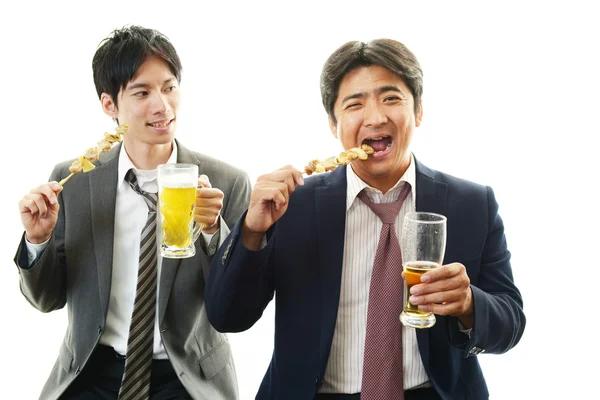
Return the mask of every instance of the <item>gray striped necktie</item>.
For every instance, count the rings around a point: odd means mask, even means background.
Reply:
[[[154,328],[156,309],[157,268],[156,229],[157,205],[157,194],[148,193],[141,190],[137,182],[137,178],[132,168],[126,174],[125,179],[136,193],[140,194],[148,206],[148,217],[141,234],[139,265],[136,292],[127,345],[127,352],[123,377],[119,393],[119,400],[148,400],[150,395],[150,379],[153,350]]]

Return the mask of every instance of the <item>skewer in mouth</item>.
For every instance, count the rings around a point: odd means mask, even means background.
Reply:
[[[357,159],[363,160],[367,160],[368,156],[374,154],[375,150],[370,146],[364,143],[361,147],[352,148],[341,153],[336,157],[331,157],[324,160],[313,160],[309,162],[307,166],[304,167],[303,173],[309,176],[315,173],[321,173],[335,170],[339,166],[346,165]]]

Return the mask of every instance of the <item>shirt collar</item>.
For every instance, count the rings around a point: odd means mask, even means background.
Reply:
[[[130,169],[133,169],[140,187],[145,183],[157,179],[157,169],[151,170],[141,170],[136,168],[125,150],[125,144],[123,143],[119,154],[118,175],[118,187],[125,182],[125,176]],[[177,142],[173,139],[173,149],[167,163],[176,163],[178,153]]]
[[[416,173],[414,157],[411,152],[410,162],[409,166],[403,175],[389,191],[384,196],[380,190],[379,190],[370,186],[357,176],[350,165],[346,168],[347,176],[347,198],[346,211],[348,211],[354,202],[358,195],[363,189],[368,188],[367,192],[373,200],[374,194],[377,199],[374,199],[375,202],[382,202],[387,203],[388,197],[395,199],[397,198],[397,192],[400,190],[401,182],[408,182],[411,186],[411,197],[414,205],[416,202]]]

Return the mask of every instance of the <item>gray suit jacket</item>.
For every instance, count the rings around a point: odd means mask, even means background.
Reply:
[[[87,173],[78,173],[72,177],[59,197],[60,209],[57,225],[47,247],[29,269],[27,265],[27,250],[23,240],[15,257],[20,275],[21,292],[31,304],[42,312],[49,312],[67,306],[69,324],[54,367],[39,399],[47,400],[57,399],[80,373],[97,344],[104,329],[109,301],[113,258],[114,224],[117,183],[119,145],[101,156],[95,169]],[[225,335],[216,331],[207,320],[204,301],[204,287],[218,239],[216,234],[207,250],[202,240],[196,242],[196,256],[185,259],[163,259],[159,288],[159,324],[163,343],[175,372],[193,399],[238,399],[237,380],[229,343]],[[208,176],[213,187],[221,189],[224,193],[220,235],[226,235],[248,205],[251,189],[248,174],[225,163],[187,149],[178,142],[178,162],[198,164],[200,173]],[[68,175],[69,161],[56,166],[50,179],[58,181]]]

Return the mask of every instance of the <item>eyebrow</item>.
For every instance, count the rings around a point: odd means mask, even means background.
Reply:
[[[392,85],[387,85],[380,87],[375,90],[375,93],[379,95],[383,93],[391,91],[396,92],[403,94],[403,92],[398,86]],[[362,98],[366,96],[366,92],[360,92],[358,93],[352,94],[348,96],[344,97],[341,103],[342,105],[347,101],[349,100]]]
[[[147,83],[141,82],[139,83],[135,83],[131,85],[126,88],[126,91],[128,91],[140,88],[149,88],[151,85]],[[166,79],[163,83],[163,85],[170,82],[175,80],[175,78],[168,78],[170,79]]]

